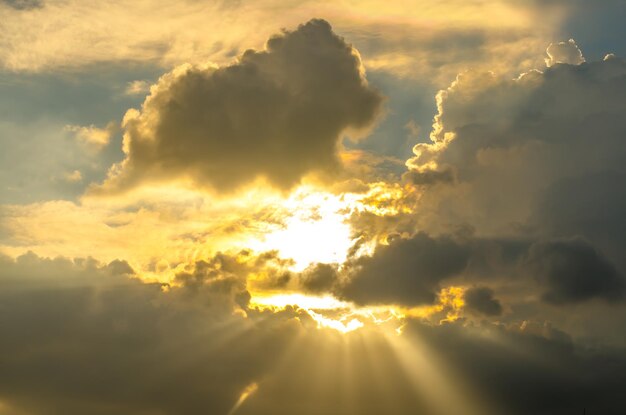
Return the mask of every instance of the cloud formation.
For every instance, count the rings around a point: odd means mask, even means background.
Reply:
[[[482,314],[492,316],[502,314],[502,307],[499,301],[494,296],[494,292],[490,288],[484,287],[471,287],[464,294],[464,299],[466,307],[470,310]]]
[[[568,240],[557,240],[544,243],[536,243],[529,249],[528,264],[535,276],[540,279],[548,290],[542,295],[546,301],[557,304],[582,301],[597,297],[609,300],[618,300],[623,298],[626,293],[626,280],[608,260],[591,245],[582,239],[572,239]]]
[[[599,211],[606,208],[609,213],[622,196],[617,182],[623,179],[626,154],[622,141],[626,128],[623,115],[626,105],[623,97],[626,90],[626,63],[621,58],[614,57],[601,61],[554,65],[543,72],[533,71],[511,80],[488,73],[468,72],[461,74],[451,86],[437,95],[438,113],[435,118],[430,143],[419,143],[414,147],[415,157],[408,161],[409,169],[418,173],[449,168],[454,170],[456,181],[443,189],[432,189],[422,199],[423,226],[433,230],[444,221],[470,224],[479,234],[518,234],[522,228],[549,237],[571,237],[578,234],[590,239],[593,244],[602,242],[598,234],[592,235],[594,226],[584,226],[585,220],[593,220],[599,229],[621,228],[622,220],[612,214],[610,218]],[[574,192],[573,182],[586,183]],[[443,207],[447,214],[436,217]],[[592,194],[604,198],[594,202]]]
[[[462,272],[466,265],[469,257],[468,249],[458,244],[451,238],[446,236],[434,238],[424,233],[420,233],[409,239],[396,238],[387,245],[379,245],[373,255],[357,259],[350,280],[339,289],[342,297],[360,304],[401,304],[410,306],[433,303],[435,301],[440,281]]]
[[[573,39],[568,40],[570,41],[565,42],[551,43],[546,50],[548,57],[545,64],[549,67],[559,63],[566,64],[578,65],[586,61],[585,60],[581,51],[578,47]]]
[[[111,170],[104,188],[124,188],[142,181],[169,180],[182,177],[193,180],[197,185],[215,188],[222,191],[231,190],[261,177],[278,187],[285,189],[297,184],[305,174],[316,171],[336,171],[341,165],[338,155],[342,137],[349,130],[355,131],[369,127],[379,113],[382,99],[378,92],[367,85],[358,53],[341,38],[334,34],[326,20],[312,20],[293,31],[286,31],[269,39],[264,51],[247,50],[234,64],[221,68],[182,66],[163,76],[142,105],[141,111],[130,110],[123,121],[125,160]]]

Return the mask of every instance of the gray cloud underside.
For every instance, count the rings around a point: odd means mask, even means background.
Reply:
[[[318,274],[328,291],[333,291],[342,297],[361,304],[401,304],[411,306],[434,303],[437,293],[442,287],[461,281],[493,283],[494,278],[517,283],[523,282],[529,289],[538,293],[545,302],[562,305],[597,299],[613,302],[622,301],[626,293],[626,279],[621,271],[589,242],[581,238],[545,240],[545,241],[467,238],[444,236],[434,237],[424,233],[419,233],[410,239],[394,239],[387,245],[379,246],[372,256],[358,259],[349,265],[344,279]],[[468,291],[470,307],[487,314],[499,315],[501,311],[500,304],[493,299],[491,290],[485,291]],[[307,283],[312,278],[307,276],[303,287],[311,289]]]
[[[490,288],[484,287],[472,287],[465,292],[464,297],[465,304],[468,309],[475,312],[486,315],[500,315],[502,312],[502,307],[499,301],[494,296],[494,292]]]
[[[417,408],[427,415],[444,415],[446,406],[431,400],[427,374],[418,385],[411,380],[416,376],[397,355],[398,349],[378,333],[363,339],[358,332],[346,336],[306,329],[307,317],[293,308],[277,314],[257,312],[246,308],[245,284],[240,263],[224,255],[194,265],[177,277],[181,285],[164,292],[160,284],[146,284],[132,278],[133,270],[122,260],[104,266],[93,260],[42,259],[30,253],[15,260],[0,258],[0,325],[3,335],[0,345],[0,395],[8,413],[47,414],[163,414],[228,413],[245,387],[256,381],[260,388],[238,411],[243,414],[313,414],[317,413],[374,415],[390,409],[396,414],[413,414]],[[583,406],[604,414],[623,413],[620,397],[624,380],[626,361],[618,350],[580,348],[565,334],[554,329],[506,328],[498,325],[470,326],[455,324],[437,326],[411,321],[403,338],[414,346],[413,353],[433,353],[451,370],[449,378],[472,383],[474,389],[488,395],[495,413],[567,414]],[[249,318],[232,312],[245,309]]]

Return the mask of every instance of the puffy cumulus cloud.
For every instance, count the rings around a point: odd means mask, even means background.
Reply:
[[[373,255],[360,258],[355,261],[349,280],[338,289],[340,296],[360,304],[399,304],[412,306],[422,304],[433,303],[439,290],[439,283],[444,279],[463,272],[470,254],[467,248],[457,243],[450,236],[432,237],[424,233],[419,233],[408,239],[400,238],[392,239],[388,245],[379,245]]]
[[[608,260],[589,243],[581,239],[572,239],[570,240],[557,240],[544,243],[536,243],[530,248],[527,261],[535,276],[544,281],[548,289],[543,295],[545,300],[554,303],[564,303],[582,301],[597,297],[609,300],[623,299],[626,292],[626,280]]]
[[[465,291],[464,296],[465,307],[471,311],[490,316],[502,314],[502,307],[499,301],[494,296],[494,291],[487,287],[472,287]]]
[[[377,116],[383,98],[367,85],[358,53],[341,38],[334,34],[326,20],[312,20],[294,30],[271,37],[263,51],[247,50],[234,64],[220,68],[183,66],[163,76],[143,104],[141,111],[130,110],[123,121],[125,160],[111,170],[105,188],[129,187],[140,181],[168,180],[180,176],[192,179],[196,184],[221,190],[231,190],[260,177],[281,188],[290,188],[309,172],[340,168],[338,152],[343,134],[368,127]]]
[[[548,47],[546,51],[548,58],[546,58],[546,66],[552,66],[559,63],[566,64],[578,65],[586,61],[585,60],[581,51],[574,40],[570,39],[569,41],[565,42],[551,43]]]
[[[532,71],[513,79],[476,71],[462,73],[451,86],[437,94],[438,110],[429,142],[415,145],[415,158],[409,159],[407,179],[430,171],[434,175],[447,170],[454,172],[454,181],[418,181],[414,184],[420,196],[415,203],[414,227],[432,236],[456,234],[456,243],[470,252],[467,265],[461,272],[439,281],[441,285],[479,286],[494,290],[504,311],[496,318],[508,322],[530,318],[549,320],[582,338],[624,344],[612,334],[623,329],[624,285],[626,271],[623,209],[626,203],[624,191],[626,152],[623,145],[626,125],[623,115],[626,111],[626,61],[613,56],[601,61],[554,65],[542,71]],[[464,308],[471,311],[467,300]]]
[[[626,129],[624,118],[626,85],[626,62],[618,57],[606,60],[575,65],[565,64],[552,66],[543,72],[533,71],[514,79],[505,79],[490,73],[472,72],[461,74],[451,86],[437,95],[438,110],[431,135],[431,143],[420,143],[414,147],[415,157],[407,162],[410,169],[419,173],[453,168],[456,180],[449,185],[426,191],[420,200],[421,228],[440,231],[447,224],[470,224],[478,234],[544,234],[569,237],[578,234],[590,238],[592,243],[601,243],[602,238],[586,233],[594,226],[585,226],[585,219],[605,224],[602,229],[622,226],[618,216],[606,217],[599,211],[606,208],[609,213],[621,193],[616,185],[624,173],[626,153],[621,141]],[[570,184],[574,181],[588,184],[574,193]],[[570,220],[567,224],[555,207],[560,207]],[[604,195],[606,199],[593,201],[593,195]]]

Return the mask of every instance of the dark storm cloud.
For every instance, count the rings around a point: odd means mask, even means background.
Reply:
[[[598,347],[592,349],[578,346],[566,334],[547,325],[538,325],[528,322],[509,328],[488,324],[479,327],[465,326],[458,323],[434,326],[413,322],[408,325],[405,332],[410,339],[413,335],[420,340],[431,353],[445,362],[477,391],[488,391],[488,396],[495,407],[495,413],[517,415],[527,414],[548,415],[566,415],[578,413],[592,413],[618,415],[626,411],[626,405],[621,397],[626,381],[626,354],[624,350]]]
[[[346,131],[366,128],[375,120],[381,105],[382,97],[365,82],[358,53],[343,40],[333,33],[329,24],[322,20],[312,20],[293,31],[286,31],[271,38],[263,51],[248,50],[232,65],[220,68],[182,67],[162,77],[142,106],[141,112],[129,111],[124,120],[126,160],[111,171],[111,177],[104,187],[126,187],[140,181],[165,180],[175,177],[189,177],[199,185],[228,191],[261,176],[280,188],[292,187],[307,173],[320,170],[333,171],[340,167],[338,152],[342,136]]]
[[[606,258],[584,239],[568,239],[535,244],[529,249],[528,264],[534,275],[541,280],[548,290],[542,295],[546,301],[557,304],[582,301],[597,297],[609,300],[623,299],[626,292],[626,280]]]
[[[494,292],[490,288],[484,287],[472,287],[467,290],[464,295],[465,306],[471,311],[474,311],[484,315],[493,316],[500,315],[502,312],[502,307],[499,301],[494,296]]]
[[[421,232],[410,238],[391,238],[388,245],[380,245],[372,255],[357,258],[338,274],[336,270],[326,273],[314,268],[304,274],[304,286],[310,290],[330,290],[345,299],[361,304],[398,304],[410,306],[433,303],[440,289],[450,285],[473,286],[466,291],[465,300],[468,311],[487,316],[500,316],[503,310],[490,285],[495,284],[505,288],[508,300],[518,303],[531,293],[546,303],[564,307],[596,298],[608,300],[611,305],[623,299],[626,292],[626,280],[623,275],[602,251],[588,241],[579,238],[535,240],[531,239],[494,239],[463,235],[446,235],[434,236]]]
[[[559,238],[536,241],[531,239],[519,240],[472,238],[466,241],[471,252],[469,263],[464,273],[462,281],[481,283],[496,283],[505,286],[514,286],[517,290],[521,290],[520,297],[524,296],[526,292],[534,292],[545,302],[563,307],[593,299],[601,299],[614,303],[623,299],[626,292],[626,280],[623,275],[598,247],[586,240],[579,237]],[[493,315],[501,314],[502,309],[492,290],[488,288],[471,288],[466,293],[465,299],[468,306],[489,315],[487,308],[492,307]],[[513,294],[509,294],[514,301],[520,301]]]
[[[419,233],[409,239],[395,238],[387,245],[379,245],[372,257],[363,257],[356,260],[353,272],[348,282],[339,289],[341,296],[360,304],[394,304],[415,305],[434,302],[441,280],[463,272],[469,258],[469,250],[456,242],[449,236],[432,237],[424,233]]]
[[[564,178],[555,182],[542,192],[538,198],[538,203],[530,220],[532,226],[540,228],[554,235],[583,235],[594,243],[618,268],[623,275],[626,270],[626,258],[623,254],[626,243],[626,221],[623,214],[626,210],[626,174],[612,169],[591,174]]]
[[[257,380],[279,353],[293,332],[287,318],[265,319],[257,324],[232,313],[247,303],[244,280],[234,275],[232,262],[224,258],[193,264],[178,276],[180,287],[172,287],[165,293],[161,284],[148,284],[129,278],[133,271],[125,262],[115,261],[105,266],[91,259],[70,261],[64,259],[48,260],[29,254],[13,260],[6,257],[0,258],[0,369],[0,394],[4,408],[26,411],[30,414],[104,414],[117,413],[134,414],[157,413],[228,413],[245,387]],[[230,270],[219,275],[215,271],[218,262]]]

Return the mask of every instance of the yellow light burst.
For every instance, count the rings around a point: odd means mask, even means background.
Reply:
[[[438,296],[438,301],[435,305],[408,308],[395,305],[385,305],[366,307],[360,307],[350,302],[342,301],[330,295],[318,296],[301,293],[253,293],[249,306],[260,310],[281,311],[290,306],[296,307],[304,311],[317,323],[317,327],[332,329],[342,333],[346,333],[366,327],[375,327],[391,329],[401,335],[407,317],[432,320],[436,323],[452,322],[460,318],[463,312],[465,287],[457,286],[442,288]]]
[[[237,401],[231,410],[228,414],[229,415],[233,415],[250,396],[258,390],[258,384],[255,382],[253,382],[244,389],[240,395]]]
[[[260,238],[250,241],[250,247],[257,251],[277,250],[282,257],[292,259],[294,263],[294,270],[300,271],[313,263],[341,263],[345,261],[349,250],[353,243],[351,227],[347,222],[346,211],[349,207],[345,200],[332,194],[313,191],[309,188],[303,187],[297,191],[279,207],[290,215],[279,225],[272,226]]]
[[[247,243],[250,248],[257,251],[277,250],[283,258],[293,259],[295,271],[301,271],[311,264],[318,263],[342,263],[346,261],[348,253],[356,241],[349,220],[352,214],[358,212],[368,212],[379,216],[394,215],[410,211],[411,207],[405,200],[406,190],[401,187],[380,182],[368,184],[370,190],[362,194],[348,193],[337,195],[307,186],[301,186],[289,198],[278,204],[276,208],[288,215],[281,223],[268,226],[259,236],[250,239]],[[363,243],[358,253],[360,255],[371,253],[375,244],[373,240],[369,243]]]

